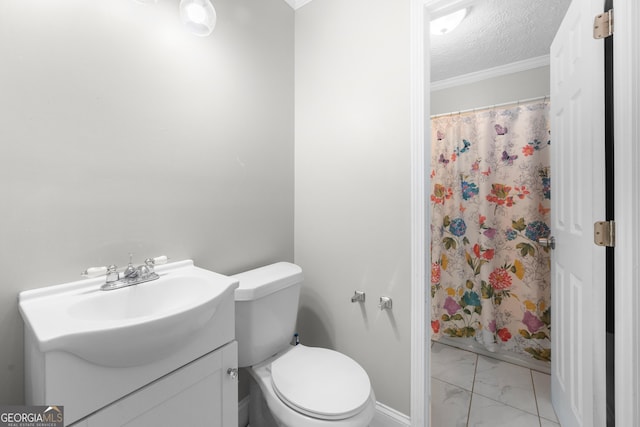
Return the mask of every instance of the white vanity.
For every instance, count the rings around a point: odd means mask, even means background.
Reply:
[[[237,345],[235,341],[234,290],[239,286],[235,279],[195,267],[192,261],[182,261],[156,267],[157,280],[111,290],[101,290],[105,278],[96,278],[22,292],[19,297],[19,308],[25,323],[25,379],[26,403],[30,405],[64,405],[65,425],[92,427],[182,425],[237,426]]]

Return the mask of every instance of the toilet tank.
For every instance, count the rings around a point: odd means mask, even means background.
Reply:
[[[303,279],[301,267],[287,262],[280,262],[241,273],[231,276],[239,281],[239,286],[235,291],[235,325],[236,339],[238,343],[238,361],[240,367],[252,366],[265,360],[276,353],[282,350],[291,342],[296,322],[301,284]]]

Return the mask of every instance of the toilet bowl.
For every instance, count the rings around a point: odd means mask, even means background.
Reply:
[[[375,413],[375,396],[367,373],[357,362],[345,355],[329,349],[290,344],[296,319],[302,275],[300,267],[294,264],[281,262],[232,276],[239,281],[239,288],[235,290],[236,308],[236,338],[238,342],[239,367],[247,367],[252,379],[250,402],[250,426],[255,427],[270,427],[274,426],[293,427],[364,427],[369,425]]]
[[[264,362],[248,369],[252,377],[262,394],[254,396],[266,403],[267,413],[261,402],[251,403],[258,406],[257,412],[251,413],[253,420],[249,423],[253,427],[270,427],[274,426],[293,427],[359,427],[368,426],[375,414],[375,396],[366,373],[355,361],[341,354],[328,349],[309,347],[298,345],[276,355]],[[272,422],[268,416],[274,417]]]

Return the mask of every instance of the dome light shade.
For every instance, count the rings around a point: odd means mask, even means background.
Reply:
[[[430,30],[431,34],[436,35],[442,35],[450,32],[458,26],[462,21],[465,17],[467,13],[467,9],[465,8],[444,16],[443,16],[434,20],[430,22]]]
[[[180,15],[183,22],[191,32],[199,36],[208,36],[213,30],[216,24],[217,16],[213,6],[209,0],[181,0],[180,5]]]

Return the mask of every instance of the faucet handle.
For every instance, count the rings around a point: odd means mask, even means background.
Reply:
[[[156,257],[152,258],[153,264],[156,265],[162,265],[167,263],[169,258],[165,255],[163,255]]]
[[[81,274],[81,276],[89,278],[97,277],[98,276],[105,275],[108,271],[108,270],[107,266],[101,266],[99,267],[92,267],[88,268],[84,271]]]
[[[141,265],[136,269],[138,274],[139,279],[145,279],[149,277],[150,277],[151,273],[153,273],[153,267],[152,265],[144,264],[146,265]]]
[[[117,270],[117,266],[115,265],[111,265],[107,267],[106,278],[106,283],[110,283],[115,282],[119,280],[119,274]]]
[[[167,263],[168,257],[166,256],[157,256],[159,257],[149,258],[145,259],[145,264],[149,269],[152,273],[156,265],[161,265]]]

